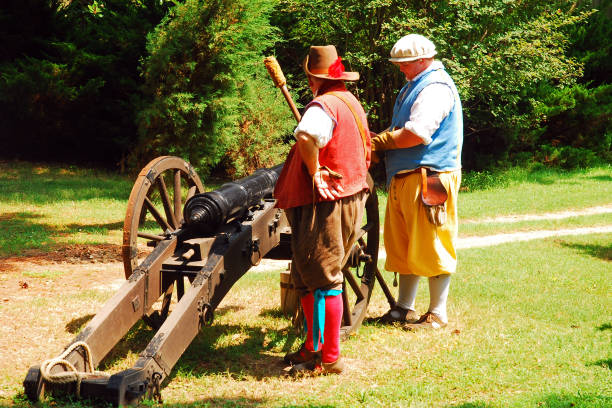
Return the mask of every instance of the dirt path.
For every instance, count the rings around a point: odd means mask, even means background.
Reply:
[[[535,214],[528,214],[505,216],[487,218],[471,220],[472,219],[465,220],[461,220],[461,223],[468,224],[472,224],[476,223],[480,224],[485,223],[511,223],[523,221],[555,220],[579,216],[597,215],[598,214],[612,213],[612,204],[611,204],[601,206],[591,207],[579,210],[565,211],[551,213]]]
[[[498,234],[488,236],[474,237],[459,238],[457,246],[457,249],[462,249],[478,247],[484,247],[498,245],[505,243],[519,241],[527,241],[536,239],[540,239],[557,236],[579,235],[601,233],[612,233],[612,224],[608,226],[553,230],[540,230],[536,231]]]

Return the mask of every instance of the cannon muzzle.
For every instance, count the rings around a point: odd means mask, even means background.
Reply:
[[[204,234],[212,234],[222,225],[234,219],[243,217],[252,206],[259,204],[265,197],[271,197],[276,183],[283,166],[283,164],[267,169],[258,169],[251,175],[233,182],[223,184],[218,190],[195,195],[186,202],[184,212],[186,229],[192,229]]]

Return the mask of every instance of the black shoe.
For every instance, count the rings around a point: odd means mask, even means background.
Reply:
[[[286,364],[294,365],[304,363],[314,359],[317,356],[320,360],[321,354],[320,350],[316,352],[312,351],[307,350],[304,342],[298,351],[286,354],[283,359]]]
[[[320,359],[316,358],[310,361],[293,366],[289,372],[290,375],[297,376],[314,376],[332,374],[341,374],[344,370],[345,366],[341,356],[335,362],[329,363],[322,363]]]
[[[311,375],[315,373],[315,370],[320,363],[320,358],[316,357],[312,359],[312,360],[297,364],[292,366],[289,371],[289,375],[295,376],[306,375]]]
[[[411,309],[405,309],[397,305],[392,308],[386,313],[376,321],[383,324],[396,324],[394,323],[405,324],[416,323],[420,317],[416,311]]]

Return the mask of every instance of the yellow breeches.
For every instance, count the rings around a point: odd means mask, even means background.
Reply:
[[[448,191],[448,198],[446,204],[447,219],[444,225],[437,227],[429,222],[420,196],[421,188],[421,173],[415,173],[401,177],[393,177],[390,185],[385,217],[384,236],[384,242],[387,255],[385,267],[388,271],[396,272],[402,274],[411,274],[428,277],[443,274],[451,274],[456,271],[457,259],[455,247],[458,233],[457,206],[457,197],[461,181],[461,171],[456,171],[440,173],[441,181]]]

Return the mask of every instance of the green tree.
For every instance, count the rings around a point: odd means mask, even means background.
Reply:
[[[540,93],[545,96],[536,108],[546,120],[541,127],[532,132],[536,134],[531,138],[538,143],[529,150],[541,161],[569,168],[590,166],[600,161],[612,162],[612,85],[609,80],[612,76],[612,12],[612,0],[599,0],[592,3],[598,10],[590,16],[584,24],[570,26],[567,31],[570,42],[568,53],[584,65],[584,74],[573,86],[562,88],[546,87]]]
[[[269,166],[280,162],[288,148],[283,142],[292,125],[290,113],[267,75],[263,63],[264,53],[278,40],[277,33],[268,23],[269,13],[276,2],[272,0],[188,0],[177,4],[149,37],[147,48],[149,54],[143,65],[146,98],[139,116],[140,147],[135,153],[141,162],[162,154],[178,155],[187,159],[198,168],[200,175],[205,177],[216,167],[222,166],[231,176],[243,176],[258,167]]]

